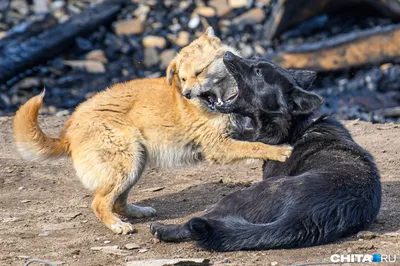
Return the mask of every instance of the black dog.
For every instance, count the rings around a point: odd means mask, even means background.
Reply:
[[[338,122],[323,116],[313,121],[310,115],[324,102],[318,95],[304,90],[309,88],[315,77],[315,73],[311,71],[287,70],[265,60],[245,60],[228,52],[224,58],[224,63],[239,85],[239,93],[236,99],[229,104],[224,104],[216,107],[221,112],[232,112],[251,117],[257,122],[256,140],[271,144],[289,143],[294,149],[291,157],[285,163],[266,161],[263,167],[263,181],[245,189],[230,194],[213,207],[211,211],[201,218],[194,218],[182,225],[164,225],[160,223],[153,223],[150,230],[155,236],[164,241],[196,240],[199,246],[220,251],[305,247],[327,243],[361,230],[374,221],[379,211],[381,200],[381,187],[379,173],[370,154],[355,143],[347,130]]]

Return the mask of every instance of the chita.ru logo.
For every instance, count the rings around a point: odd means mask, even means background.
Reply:
[[[371,254],[373,255],[367,254],[349,254],[345,255],[333,254],[330,258],[331,262],[336,263],[354,263],[375,262],[396,262],[397,258],[396,259],[396,255],[376,254]]]

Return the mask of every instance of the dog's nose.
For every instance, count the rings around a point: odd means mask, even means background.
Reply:
[[[183,93],[184,97],[188,99],[192,98],[191,97],[191,91],[189,90],[185,90]]]
[[[232,60],[234,56],[231,52],[227,51],[224,55],[224,59],[227,60]]]

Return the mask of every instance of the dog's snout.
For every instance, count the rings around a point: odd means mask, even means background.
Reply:
[[[233,60],[234,56],[233,53],[232,53],[228,51],[224,54],[224,59],[227,60]]]
[[[185,90],[183,93],[184,97],[188,99],[192,98],[191,97],[191,91],[189,90]]]

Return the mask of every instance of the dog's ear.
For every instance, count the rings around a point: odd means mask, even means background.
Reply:
[[[318,74],[314,71],[306,70],[296,70],[290,69],[289,72],[293,77],[296,81],[300,87],[306,90],[309,89],[315,79],[317,75]]]
[[[215,37],[215,32],[211,26],[209,26],[206,30],[204,34],[202,35],[205,37],[206,37],[210,38]]]
[[[292,98],[294,102],[294,105],[293,114],[298,115],[303,115],[308,114],[314,111],[320,107],[324,102],[323,98],[316,94],[311,92],[308,92],[300,88],[295,88],[292,92]]]
[[[175,74],[177,68],[177,64],[176,59],[173,59],[170,63],[167,69],[167,73],[166,74],[168,83],[170,84],[168,85],[172,85],[172,81]]]

